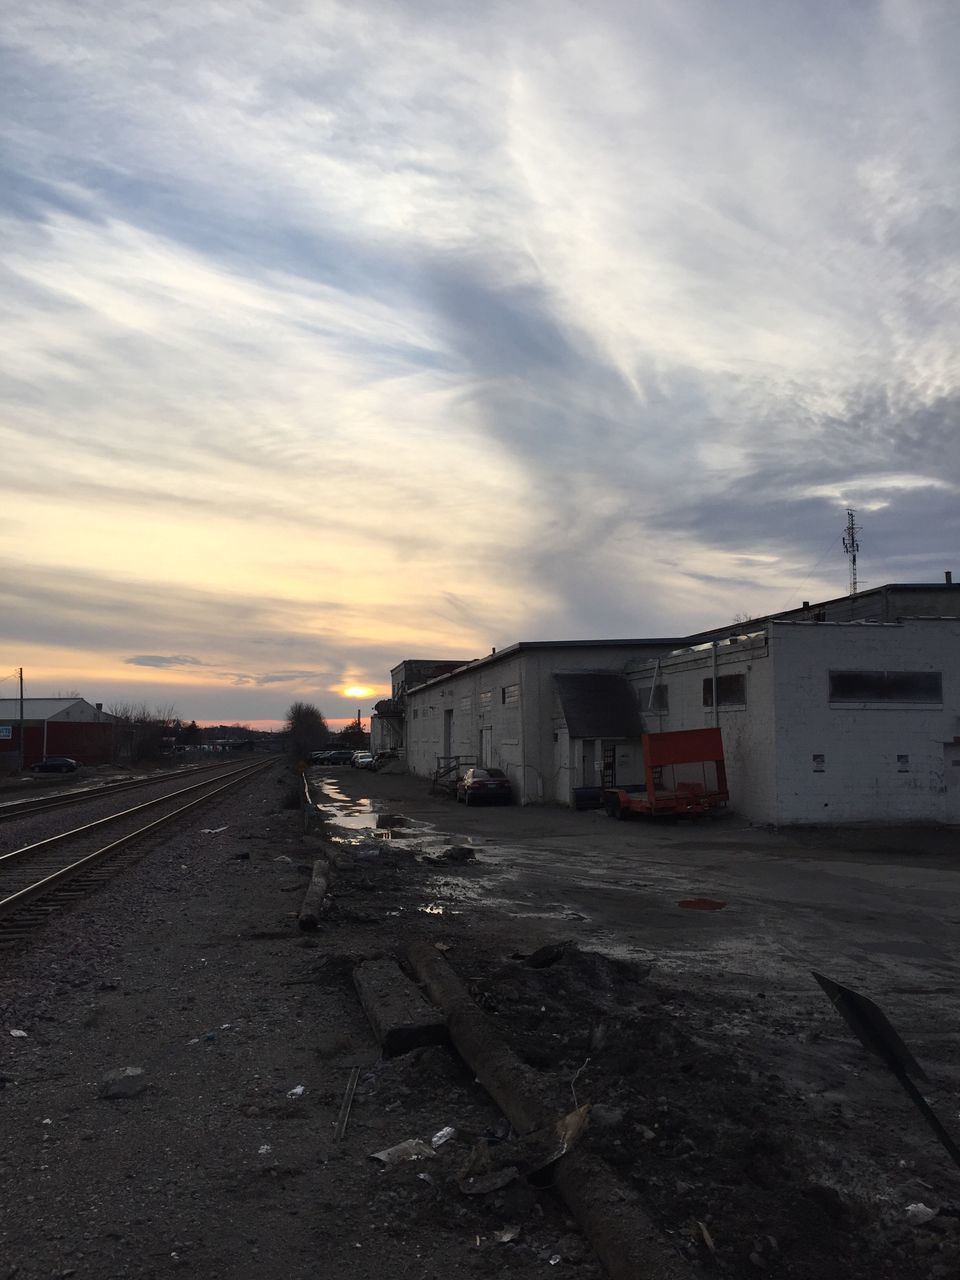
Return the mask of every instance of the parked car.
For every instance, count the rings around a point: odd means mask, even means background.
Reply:
[[[331,750],[314,754],[314,762],[329,766],[343,766],[351,764],[354,753],[348,750]],[[320,761],[316,759],[317,755],[323,757]]]
[[[78,761],[72,758],[64,756],[49,756],[29,767],[31,771],[37,773],[66,773],[76,771],[79,767]]]
[[[383,750],[374,754],[373,759],[369,767],[373,770],[379,770],[387,761],[396,760],[399,758],[398,752],[394,750]]]
[[[468,805],[480,801],[499,802],[509,804],[513,799],[511,782],[502,770],[491,767],[481,768],[472,766],[457,781],[456,799]]]
[[[352,755],[351,764],[357,768],[367,768],[373,759],[372,753],[368,751],[357,751]]]

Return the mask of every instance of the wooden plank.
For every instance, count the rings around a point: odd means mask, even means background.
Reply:
[[[446,1022],[442,1013],[429,1003],[393,960],[383,958],[364,962],[353,970],[354,984],[366,1015],[386,1057],[394,1056],[421,1046],[447,1042]]]

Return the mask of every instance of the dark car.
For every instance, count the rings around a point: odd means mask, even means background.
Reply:
[[[49,756],[29,767],[31,771],[37,773],[62,773],[75,772],[80,766],[75,759],[64,756]]]
[[[484,768],[474,767],[469,769],[458,779],[456,796],[458,801],[462,801],[467,805],[481,801],[508,803],[512,802],[512,786],[505,773],[499,769],[490,767]]]
[[[323,753],[324,759],[318,763],[328,766],[341,766],[350,764],[354,753],[349,750],[334,750]]]
[[[383,750],[374,754],[373,759],[369,767],[374,771],[378,770],[389,761],[399,759],[398,752],[394,750]]]

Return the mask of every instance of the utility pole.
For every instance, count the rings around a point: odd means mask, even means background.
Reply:
[[[849,595],[856,596],[858,591],[857,578],[857,557],[859,550],[858,534],[862,531],[860,526],[855,524],[855,509],[847,509],[847,523],[843,543],[844,550],[849,560],[850,566],[850,588]]]
[[[25,757],[24,742],[24,704],[23,681],[23,670],[22,666],[18,668],[19,684],[19,770],[23,770]]]

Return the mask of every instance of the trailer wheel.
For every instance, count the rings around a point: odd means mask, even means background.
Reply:
[[[607,814],[612,818],[623,820],[625,815],[620,799],[619,795],[612,795],[605,799],[604,806]]]

